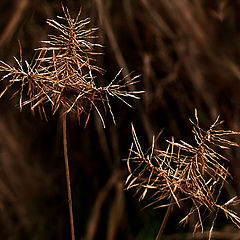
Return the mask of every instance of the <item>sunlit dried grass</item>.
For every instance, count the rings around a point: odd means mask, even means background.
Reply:
[[[90,40],[96,39],[96,28],[87,28],[90,22],[89,18],[80,21],[81,9],[74,20],[70,15],[68,9],[63,7],[64,17],[58,17],[60,22],[50,19],[46,22],[61,34],[55,35],[49,35],[49,40],[43,42],[46,46],[35,49],[36,53],[31,62],[23,61],[21,47],[20,48],[20,60],[14,57],[18,67],[12,66],[2,61],[0,63],[0,71],[6,73],[1,80],[9,80],[5,90],[1,93],[1,97],[14,83],[20,83],[19,94],[19,106],[21,110],[24,105],[30,105],[32,111],[38,109],[41,115],[47,116],[45,109],[45,104],[50,103],[54,115],[61,106],[66,114],[72,111],[76,113],[79,120],[81,114],[86,114],[85,125],[87,124],[92,108],[96,110],[104,126],[104,118],[98,104],[102,105],[101,109],[109,110],[112,116],[113,121],[115,122],[109,99],[111,97],[116,97],[128,105],[131,106],[124,98],[139,98],[137,95],[143,91],[130,91],[129,87],[137,82],[139,76],[131,77],[128,75],[122,78],[120,76],[121,70],[116,76],[108,85],[98,87],[96,81],[96,73],[104,74],[104,70],[97,66],[94,56],[102,53],[95,51],[95,47],[101,47],[101,45]]]
[[[186,215],[179,223],[187,223],[191,215],[196,214],[198,217],[195,226],[194,232],[200,228],[203,233],[204,229],[204,223],[208,217],[211,222],[211,226],[209,234],[209,240],[219,211],[222,210],[225,214],[234,224],[240,228],[240,216],[231,208],[235,205],[240,203],[236,196],[232,198],[224,204],[220,204],[218,200],[221,194],[222,187],[230,176],[228,169],[228,159],[219,153],[221,149],[227,149],[240,146],[236,142],[225,139],[234,135],[240,135],[240,132],[217,129],[223,123],[217,118],[207,131],[203,130],[199,124],[198,116],[196,110],[195,115],[195,121],[190,120],[193,126],[193,133],[195,141],[195,145],[191,145],[181,140],[179,143],[175,142],[173,137],[171,141],[168,141],[168,145],[166,150],[155,149],[155,141],[154,137],[151,149],[145,155],[142,149],[133,126],[132,128],[133,136],[133,141],[127,161],[129,173],[126,183],[127,189],[136,188],[136,193],[140,195],[139,200],[143,200],[146,196],[151,200],[148,206],[153,205],[157,208],[166,207],[176,205],[180,208],[184,205],[188,206],[191,201],[191,205]],[[210,219],[210,213],[215,216]]]
[[[113,122],[115,123],[114,115],[110,103],[110,98],[114,97],[131,107],[125,98],[132,98],[139,99],[138,94],[142,93],[142,91],[131,90],[132,85],[137,84],[139,76],[132,77],[132,74],[128,74],[121,79],[122,68],[116,75],[110,83],[105,86],[98,86],[96,81],[98,74],[103,74],[104,70],[97,66],[95,55],[102,54],[94,49],[103,46],[95,42],[97,38],[96,33],[97,28],[89,28],[90,18],[80,20],[81,9],[74,20],[70,15],[69,10],[62,5],[64,17],[58,17],[59,21],[50,19],[46,22],[59,33],[49,35],[49,40],[41,42],[44,45],[39,48],[35,49],[35,55],[30,63],[27,61],[23,61],[21,44],[20,47],[20,59],[14,58],[18,66],[12,66],[0,60],[0,72],[3,72],[2,81],[6,81],[6,87],[0,95],[1,98],[8,89],[17,84],[18,90],[12,96],[19,95],[19,103],[20,111],[26,105],[30,105],[30,109],[34,113],[36,108],[41,116],[47,118],[47,112],[45,108],[47,104],[51,106],[51,114],[54,115],[60,108],[62,113],[63,135],[63,143],[69,210],[70,221],[72,240],[75,239],[74,223],[72,201],[70,175],[68,159],[67,144],[66,115],[71,112],[75,112],[80,123],[80,116],[85,114],[85,127],[89,120],[92,109],[95,109],[105,128],[105,123],[103,113],[109,111],[112,117]]]
[[[102,19],[95,25],[102,25],[104,32],[101,42],[108,41],[109,50],[114,49],[115,44],[108,35],[107,25],[99,15],[103,15],[107,19],[112,29],[126,65],[143,72],[143,81],[147,93],[144,97],[144,105],[133,111],[134,115],[129,114],[128,119],[137,118],[138,122],[134,126],[142,129],[140,141],[143,145],[146,135],[151,142],[152,133],[162,126],[167,127],[171,134],[178,138],[186,133],[183,124],[175,124],[183,121],[195,105],[201,108],[202,120],[202,127],[204,123],[204,116],[215,117],[217,112],[221,112],[221,116],[226,120],[225,125],[231,129],[238,129],[239,119],[239,88],[238,81],[235,77],[239,78],[239,54],[238,41],[239,3],[235,1],[222,0],[218,1],[208,1],[204,0],[196,1],[158,1],[130,0],[122,1],[102,0],[104,12],[102,13],[96,9],[96,0],[82,2],[85,11],[97,22],[97,16]],[[29,41],[48,38],[42,36],[48,30],[42,27],[39,17],[47,16],[49,19],[57,11],[58,1],[38,1],[37,6],[34,10],[34,16],[30,9],[22,17],[26,24],[29,14],[33,16],[28,27],[18,33],[25,50],[25,56],[33,44]],[[225,193],[231,188],[231,193],[239,195],[239,152],[231,161],[231,172],[234,177],[230,184],[223,188]],[[123,234],[127,237],[132,235],[137,222],[146,220],[147,216],[139,217],[132,207],[130,211],[124,211],[127,215],[125,219],[129,227],[127,231],[120,231],[119,235]],[[3,48],[2,51],[9,64],[11,55],[15,55],[15,48],[10,36],[11,43],[8,48]],[[109,61],[108,54],[104,59],[104,64],[111,68],[115,66],[112,57]],[[123,147],[123,143],[129,138],[121,133],[118,137],[119,146]],[[78,9],[79,1],[68,1],[72,9]],[[7,25],[8,19],[2,15],[3,26]],[[228,232],[221,229],[222,235],[227,239]],[[7,6],[7,15],[11,16],[9,3]],[[98,128],[107,135],[107,131],[103,130],[100,123]],[[108,164],[101,160],[104,168],[108,168]],[[126,219],[136,215],[133,222]],[[179,232],[173,239],[182,238]],[[23,1],[15,1],[14,8]],[[92,161],[88,161],[88,167],[92,169]],[[99,140],[95,138],[90,140],[92,144]],[[223,2],[227,3],[225,8],[220,7]],[[118,61],[119,67],[127,68]],[[118,58],[120,54],[114,51],[114,55]],[[13,37],[18,27],[12,30]],[[95,181],[96,174],[89,181]],[[200,239],[205,239],[206,233],[204,233]],[[19,21],[18,26],[22,26],[23,22]],[[96,192],[90,190],[93,197]],[[95,131],[93,127],[87,131]],[[128,125],[122,125],[124,130]],[[70,141],[75,142],[72,136]],[[12,14],[13,18],[18,14]],[[190,16],[191,20],[185,20]],[[9,107],[8,112],[13,111]],[[157,219],[151,219],[152,223]],[[75,140],[80,141],[78,136]],[[108,144],[104,147],[110,148]],[[147,223],[144,228],[148,228]],[[27,1],[31,3],[35,1]]]

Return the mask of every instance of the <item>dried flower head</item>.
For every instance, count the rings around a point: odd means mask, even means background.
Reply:
[[[226,182],[228,177],[230,176],[227,165],[228,159],[219,153],[218,149],[227,149],[240,146],[236,143],[225,138],[234,135],[240,135],[240,133],[228,130],[218,130],[217,127],[222,124],[218,117],[207,131],[203,130],[199,125],[198,115],[196,110],[195,115],[196,122],[190,120],[193,126],[193,132],[195,140],[195,146],[191,145],[183,141],[176,143],[173,138],[168,142],[168,146],[166,150],[156,149],[154,137],[150,153],[144,154],[133,127],[132,126],[133,137],[133,141],[127,161],[129,173],[126,183],[128,189],[132,188],[136,189],[136,193],[140,194],[140,200],[144,199],[147,195],[150,200],[150,205],[154,205],[158,208],[173,205],[177,205],[180,209],[186,201],[185,208],[191,203],[187,214],[179,223],[187,223],[191,215],[197,214],[198,218],[195,224],[195,231],[200,227],[203,232],[204,228],[204,220],[209,217],[209,213],[213,214],[209,238],[211,238],[211,233],[219,210],[223,210],[227,217],[231,219],[233,223],[240,227],[240,216],[230,208],[239,202],[236,196],[224,204],[219,204],[219,198],[223,186]]]
[[[97,28],[89,28],[90,18],[80,20],[81,9],[75,19],[71,17],[68,9],[62,6],[64,17],[58,17],[59,21],[50,19],[46,22],[57,31],[59,34],[49,35],[49,40],[41,42],[46,46],[35,49],[36,55],[33,59],[30,65],[27,61],[23,61],[20,47],[20,60],[16,59],[17,67],[12,66],[2,61],[0,63],[0,71],[6,73],[1,80],[8,80],[7,86],[0,96],[4,94],[9,87],[16,83],[20,83],[19,96],[19,105],[21,110],[24,105],[30,105],[33,112],[36,108],[46,117],[45,104],[50,103],[53,115],[62,106],[66,114],[73,111],[77,113],[78,120],[83,113],[86,115],[85,124],[87,124],[92,109],[95,108],[104,126],[104,120],[100,109],[99,108],[99,103],[103,106],[101,109],[109,109],[114,122],[114,116],[110,107],[109,97],[116,97],[128,105],[129,105],[124,99],[125,97],[138,98],[138,94],[143,92],[129,90],[129,86],[136,83],[139,76],[131,78],[130,74],[122,79],[120,78],[121,70],[116,76],[107,86],[99,87],[95,83],[96,73],[104,73],[104,70],[97,66],[94,56],[101,53],[95,50],[96,47],[101,47],[101,45],[94,42],[98,38],[95,34]]]

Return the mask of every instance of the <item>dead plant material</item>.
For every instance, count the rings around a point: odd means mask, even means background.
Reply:
[[[16,68],[0,60],[0,71],[6,73],[1,80],[7,80],[7,84],[5,89],[0,95],[1,96],[13,85],[19,82],[19,103],[20,111],[24,105],[30,105],[32,111],[38,109],[41,116],[47,117],[45,109],[45,104],[50,103],[53,115],[62,106],[65,114],[75,111],[80,122],[80,115],[85,113],[85,126],[89,119],[92,109],[96,110],[104,125],[104,119],[102,115],[107,109],[110,111],[113,121],[115,122],[113,113],[110,104],[110,97],[116,97],[128,105],[131,106],[124,98],[139,98],[138,95],[143,91],[132,91],[128,89],[138,81],[139,76],[133,76],[130,74],[122,78],[120,77],[122,70],[120,70],[114,79],[106,86],[97,87],[96,80],[96,73],[104,74],[104,70],[97,66],[94,56],[101,53],[94,48],[102,48],[100,44],[94,42],[97,38],[96,34],[97,28],[87,28],[90,22],[90,18],[80,20],[81,8],[76,18],[72,18],[67,8],[62,6],[64,17],[58,16],[58,21],[50,19],[46,22],[60,34],[53,34],[49,35],[49,40],[41,42],[45,46],[35,49],[36,53],[31,63],[22,60],[22,51],[20,46],[20,57],[19,61],[15,56]]]
[[[172,206],[177,205],[180,209],[184,204],[189,207],[189,201],[191,204],[186,215],[179,223],[187,223],[191,215],[196,214],[197,218],[194,232],[200,229],[203,233],[206,219],[210,220],[211,224],[209,235],[210,240],[215,221],[220,210],[222,210],[229,219],[238,227],[240,227],[240,216],[233,210],[233,206],[240,203],[236,196],[232,198],[224,204],[220,204],[218,200],[221,194],[222,187],[230,176],[227,165],[228,159],[218,151],[240,146],[235,142],[225,138],[235,135],[240,135],[240,132],[228,130],[222,130],[218,128],[222,123],[218,117],[207,131],[202,129],[199,124],[197,109],[195,112],[195,121],[190,120],[193,126],[192,132],[196,143],[192,145],[183,141],[175,142],[173,137],[171,141],[167,141],[168,145],[166,150],[155,149],[155,140],[153,137],[153,145],[145,155],[142,149],[133,126],[132,125],[133,141],[127,161],[129,175],[126,182],[128,190],[132,188],[136,189],[136,193],[140,195],[139,200],[144,199],[147,195],[151,202],[148,206],[153,205],[157,208]],[[210,214],[215,217],[210,218]]]
[[[96,42],[97,37],[96,34],[97,28],[89,28],[90,18],[80,20],[81,8],[75,19],[71,17],[69,10],[62,5],[63,17],[58,16],[58,21],[51,19],[47,20],[48,25],[52,27],[58,34],[50,34],[48,41],[42,41],[43,46],[39,48],[35,49],[35,55],[31,62],[23,61],[22,54],[22,50],[20,45],[20,59],[14,58],[18,66],[12,66],[0,60],[0,71],[5,73],[1,80],[7,82],[5,90],[0,94],[0,98],[12,85],[20,84],[18,90],[14,95],[19,94],[19,106],[21,111],[24,105],[29,105],[33,114],[36,108],[41,116],[47,117],[46,104],[50,104],[53,116],[60,108],[63,112],[63,137],[65,168],[67,186],[69,209],[72,240],[75,239],[70,177],[67,150],[66,123],[66,115],[70,112],[75,112],[80,123],[80,115],[85,114],[85,127],[89,120],[92,109],[95,109],[105,127],[104,119],[102,113],[108,109],[115,124],[114,115],[111,108],[110,101],[110,97],[115,97],[131,107],[131,106],[124,98],[139,98],[138,95],[143,91],[130,90],[133,85],[138,82],[139,75],[131,78],[132,74],[128,74],[122,78],[120,77],[122,70],[120,70],[111,82],[107,86],[99,87],[95,81],[97,74],[103,74],[104,70],[97,66],[94,56],[102,53],[94,49],[103,47]]]
[[[23,17],[24,13],[26,10],[29,4],[29,1],[27,0],[24,0],[16,2],[18,3],[16,7],[15,13],[14,13],[12,18],[9,22],[5,28],[3,32],[0,36],[0,46],[1,46],[13,36],[13,34],[19,24],[22,17]]]

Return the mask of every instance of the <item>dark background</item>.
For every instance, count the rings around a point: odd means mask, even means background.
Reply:
[[[141,81],[135,88],[146,91],[139,101],[128,101],[133,105],[133,109],[112,98],[112,108],[116,118],[116,126],[112,123],[110,114],[106,116],[106,129],[103,128],[97,115],[94,111],[86,128],[83,123],[79,125],[74,115],[68,115],[68,133],[69,153],[76,235],[76,239],[154,239],[163,218],[165,210],[142,209],[145,203],[139,203],[133,192],[123,191],[127,170],[126,164],[122,159],[127,158],[132,139],[131,130],[131,123],[133,123],[143,148],[146,150],[151,144],[152,135],[165,128],[158,146],[166,146],[165,140],[174,136],[176,140],[182,139],[190,143],[194,142],[191,133],[191,125],[188,119],[194,117],[194,108],[198,109],[201,126],[207,129],[219,114],[224,121],[224,128],[236,130],[240,130],[240,13],[240,1],[216,0],[212,1],[204,0],[88,0],[76,1],[62,1],[74,17],[82,6],[82,18],[91,17],[91,27],[98,27],[99,42],[102,43],[104,55],[98,57],[98,65],[107,70],[106,74],[98,79],[99,83],[107,86],[122,66],[124,74],[133,71],[137,74],[142,74]],[[14,88],[1,98],[0,105],[0,239],[12,240],[21,239],[70,239],[70,231],[63,156],[61,123],[58,114],[51,117],[46,121],[41,119],[37,113],[34,117],[26,106],[21,113],[17,106],[18,98],[11,99]],[[30,61],[41,40],[46,40],[51,29],[46,23],[47,18],[54,19],[62,13],[60,0],[0,0],[0,59],[10,64],[14,63],[13,56],[19,56],[18,39],[21,43],[24,58]],[[224,195],[228,200],[235,195],[240,195],[240,154],[233,149],[226,153],[230,160],[230,171],[233,177],[224,188]],[[194,224],[190,222],[185,228],[178,225],[178,221],[184,216],[184,209],[180,210],[176,209],[172,214],[165,230],[168,239],[190,239]],[[219,239],[234,239],[232,234],[237,234],[237,229],[220,216],[216,224],[216,230],[220,235]],[[5,88],[3,82],[0,86],[0,92]],[[203,234],[199,239],[207,239]]]

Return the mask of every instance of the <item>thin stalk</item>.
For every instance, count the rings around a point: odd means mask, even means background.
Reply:
[[[166,224],[168,220],[173,206],[172,205],[171,203],[168,207],[163,220],[161,225],[157,236],[155,240],[160,240],[163,232],[165,228]]]
[[[69,214],[70,218],[71,232],[72,240],[75,240],[74,226],[73,215],[72,205],[71,188],[70,176],[69,169],[68,158],[67,141],[66,121],[66,114],[64,114],[63,117],[62,121],[63,127],[63,143],[64,151],[65,169],[66,176],[67,190],[68,196]]]

